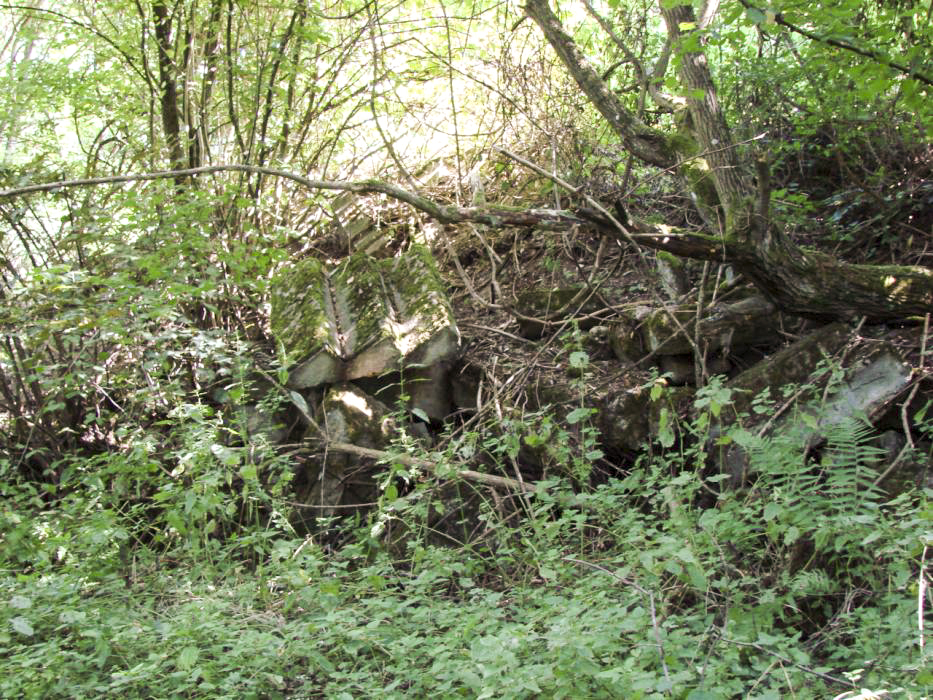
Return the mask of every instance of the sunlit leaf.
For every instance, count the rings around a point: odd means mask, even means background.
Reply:
[[[34,630],[29,620],[21,616],[18,616],[11,619],[11,625],[14,630],[19,633],[26,636],[31,636],[34,634]]]

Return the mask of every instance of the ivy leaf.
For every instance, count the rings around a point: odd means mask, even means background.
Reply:
[[[59,614],[59,621],[64,624],[70,624],[83,622],[86,617],[86,612],[75,610],[65,610]]]
[[[698,564],[694,554],[689,548],[682,548],[675,553],[675,556],[682,561],[689,564]]]
[[[770,502],[765,505],[764,512],[763,516],[765,520],[773,520],[782,512],[783,508],[780,504],[774,502]]]
[[[320,589],[321,593],[329,595],[338,595],[340,592],[340,585],[338,581],[329,580],[331,581],[325,581],[320,584]]]
[[[662,408],[660,413],[658,431],[658,439],[663,448],[670,448],[675,443],[675,437],[672,425],[670,411],[666,408]]]
[[[707,589],[708,581],[703,569],[699,565],[693,564],[689,564],[686,568],[691,585],[698,589],[703,590]]]
[[[239,461],[239,457],[236,451],[218,443],[216,443],[211,445],[210,450],[213,455],[223,464],[226,466],[231,466],[237,464]]]

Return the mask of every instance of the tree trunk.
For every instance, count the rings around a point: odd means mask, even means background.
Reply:
[[[163,130],[173,169],[182,169],[185,163],[181,139],[181,116],[179,108],[177,83],[175,77],[175,69],[172,57],[172,19],[165,0],[154,0],[152,6],[155,23],[155,32],[158,55],[160,102]]]
[[[677,165],[691,187],[705,220],[710,220],[709,212],[719,208],[723,216],[718,235],[687,233],[664,226],[639,226],[634,235],[619,238],[678,255],[732,263],[783,311],[812,317],[839,318],[865,317],[876,322],[933,312],[933,270],[915,266],[878,266],[849,264],[822,253],[800,249],[786,235],[780,223],[769,220],[767,167],[759,167],[759,188],[752,186],[751,167],[743,162],[718,102],[700,36],[691,36],[697,21],[689,3],[666,8],[667,2],[659,3],[672,44],[680,53],[680,78],[688,92],[687,107],[690,118],[683,121],[689,133],[665,134],[642,124],[610,91],[594,69],[586,61],[545,0],[526,0],[525,11],[537,24],[582,91],[606,119],[627,149],[647,164],[667,168]],[[716,190],[712,193],[701,174],[706,169]],[[683,143],[685,135],[696,147]]]

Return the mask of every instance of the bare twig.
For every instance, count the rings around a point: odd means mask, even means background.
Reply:
[[[643,249],[628,230],[604,207],[597,201],[588,195],[580,193],[580,189],[533,163],[500,147],[499,152],[558,184],[574,194],[582,195],[587,203],[607,219],[624,238],[634,246],[641,262],[647,267],[647,257]],[[695,352],[699,352],[691,336],[687,331],[670,305],[654,291],[653,296],[655,300],[668,314],[672,321],[691,345]],[[589,289],[585,287],[563,308],[568,308],[573,305],[579,303],[583,296]],[[586,299],[595,294],[595,288]]]
[[[784,664],[793,666],[805,672],[816,676],[826,681],[843,685],[852,688],[858,688],[856,684],[844,678],[839,678],[798,663],[776,652],[770,650],[756,643],[741,642],[723,637],[720,640],[734,645],[753,648],[761,652],[772,656],[776,658]]]

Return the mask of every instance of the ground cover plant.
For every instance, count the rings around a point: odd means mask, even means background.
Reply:
[[[520,505],[521,519],[507,518],[490,499],[481,508],[482,531],[458,545],[433,543],[427,517],[435,488],[425,481],[402,500],[393,494],[335,550],[296,535],[274,517],[236,523],[236,534],[222,540],[211,533],[233,526],[240,514],[218,508],[211,519],[194,517],[202,506],[193,499],[159,500],[155,514],[126,512],[111,490],[89,488],[48,509],[37,494],[5,480],[2,651],[5,665],[0,687],[7,697],[684,697],[824,697],[860,687],[901,697],[922,697],[931,680],[916,630],[918,570],[930,505],[919,493],[890,500],[864,480],[877,456],[859,424],[841,426],[828,438],[834,462],[827,477],[807,465],[800,441],[789,435],[762,441],[737,428],[729,438],[747,443],[758,476],[750,491],[723,491],[715,508],[694,507],[703,486],[694,467],[703,457],[702,441],[678,453],[642,459],[627,475],[576,493],[557,483]],[[171,541],[130,542],[159,522],[173,523],[175,511],[190,524]],[[406,535],[393,545],[373,536],[374,523],[386,517],[406,525]],[[196,480],[219,497],[225,468],[215,461]],[[713,390],[699,397],[708,417],[728,407]],[[702,432],[709,426],[703,417],[681,429]],[[270,499],[268,513],[285,506]]]

